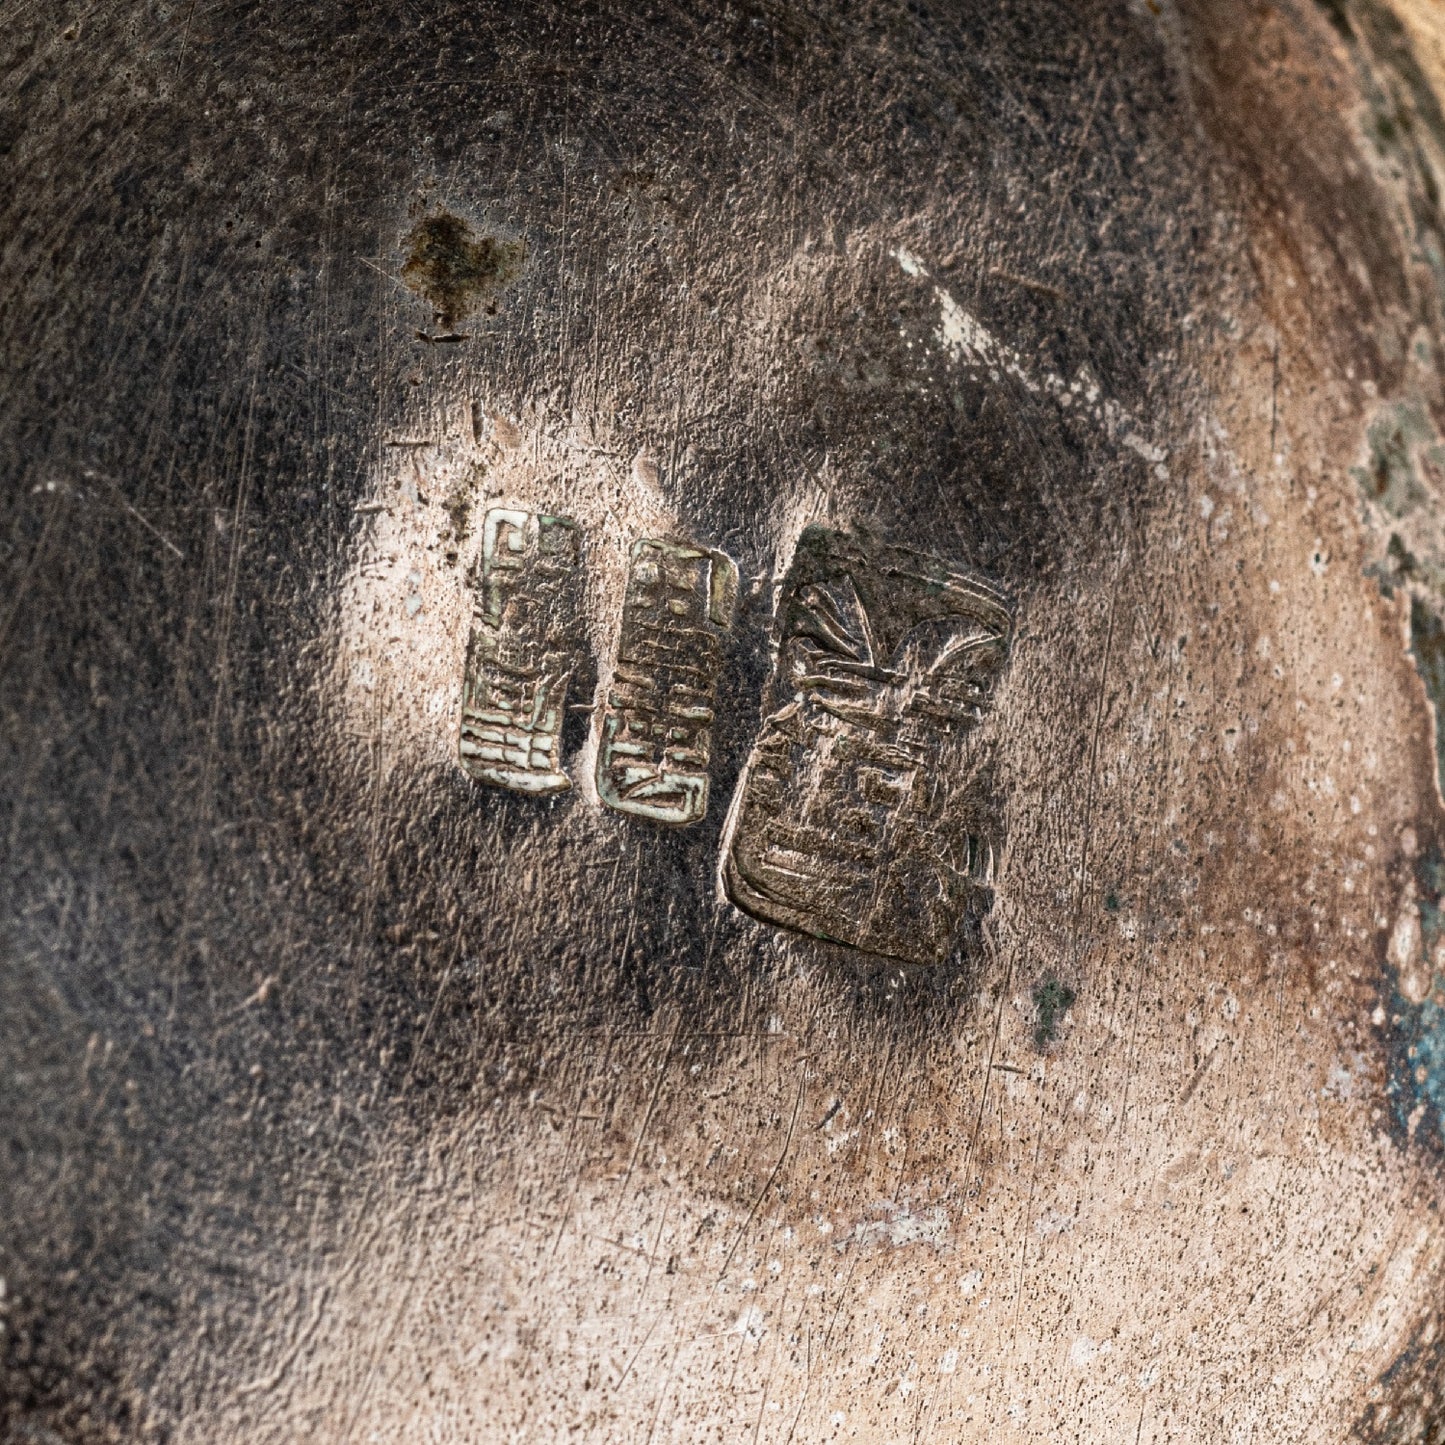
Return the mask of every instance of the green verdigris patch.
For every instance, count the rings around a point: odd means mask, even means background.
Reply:
[[[1423,509],[1440,504],[1439,482],[1445,478],[1445,449],[1424,406],[1416,400],[1390,406],[1367,430],[1368,457],[1364,465],[1352,469],[1352,474],[1371,503],[1392,519],[1403,520]]]
[[[448,329],[490,301],[500,289],[517,276],[525,258],[525,243],[476,234],[464,219],[446,211],[420,220],[405,239],[407,258],[400,273],[405,284],[433,307],[438,325]]]
[[[1445,446],[1425,407],[1415,399],[1385,407],[1366,431],[1366,459],[1351,472],[1362,493],[1368,534],[1386,541],[1382,552],[1365,568],[1388,597],[1403,590],[1410,599],[1410,651],[1439,723],[1445,720],[1445,558]],[[1445,788],[1445,727],[1437,726],[1437,772]]]
[[[1366,569],[1388,597],[1401,591],[1409,602],[1409,650],[1436,719],[1436,775],[1445,787],[1445,445],[1421,402],[1409,399],[1385,408],[1366,431],[1366,460],[1351,472],[1361,491],[1368,535],[1375,539],[1376,556]],[[1439,973],[1426,998],[1406,997],[1395,965],[1386,965],[1392,1026],[1387,1092],[1397,1126],[1406,1138],[1429,1137],[1445,1144],[1445,989]],[[1442,939],[1441,909],[1445,899],[1445,866],[1432,848],[1416,862],[1423,955],[1434,962]]]

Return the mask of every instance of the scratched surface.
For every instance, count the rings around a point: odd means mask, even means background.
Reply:
[[[495,507],[486,513],[473,619],[462,690],[459,754],[463,770],[479,781],[534,794],[554,793],[571,787],[562,759],[562,738],[568,692],[583,644],[581,582],[582,542],[573,520]]]
[[[735,821],[725,844],[724,878],[731,899],[760,918],[883,956],[924,964],[946,961],[970,893],[985,894],[994,871],[986,756],[974,743],[1007,653],[1013,618],[1003,594],[986,580],[957,572],[923,553],[812,527],[804,531],[783,585],[779,609],[775,695],[740,785]]]
[[[0,1442],[944,1441],[1398,1441],[1440,1438],[1445,968],[1435,706],[1445,705],[1441,221],[1445,39],[1433,9],[1363,0],[958,3],[420,4],[0,4],[0,238],[0,1141]],[[756,764],[791,702],[833,718],[850,676],[878,717],[905,716],[891,676],[1008,632],[1007,659],[930,690],[916,776],[937,782],[904,848],[917,923],[810,885],[763,919],[726,896],[727,843],[804,816],[798,871],[831,878],[799,786],[817,758],[806,737],[760,816]],[[576,521],[577,665],[512,766],[573,784],[544,794],[477,781],[459,763],[459,728],[477,607],[497,660],[516,639],[477,596],[495,514]],[[707,742],[649,736],[648,779],[599,766],[639,540],[731,559],[736,603],[710,611]],[[971,602],[880,645],[862,557],[847,591],[792,569],[809,544],[864,536],[927,561],[940,590],[996,587],[1010,621]],[[654,783],[680,828],[606,806]]]
[[[680,827],[702,820],[708,807],[712,736],[719,673],[729,644],[738,583],[736,566],[724,554],[685,543],[643,538],[630,549],[628,578],[611,687],[602,721],[597,770],[598,797],[616,811]]]

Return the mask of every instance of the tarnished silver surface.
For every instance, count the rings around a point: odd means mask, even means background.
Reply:
[[[880,955],[921,963],[945,962],[969,894],[992,882],[994,846],[987,759],[975,743],[1011,639],[1012,613],[997,587],[918,552],[811,527],[804,531],[782,587],[773,703],[739,786],[735,817],[724,844],[724,879],[731,899],[759,917]]]
[[[0,1442],[725,1441],[1398,1441],[1439,1438],[1445,1349],[1445,826],[1437,784],[1445,694],[1444,21],[1425,0],[1044,0],[317,4],[0,4],[0,1085]]]
[[[738,587],[737,569],[725,554],[676,541],[643,538],[632,546],[615,663],[602,721],[597,768],[597,790],[602,802],[617,811],[680,827],[700,821],[707,813],[712,736],[718,679],[729,645]]]
[[[576,523],[569,519],[493,507],[485,514],[475,617],[469,644],[462,703],[459,751],[463,768],[474,778],[525,793],[550,794],[571,786],[562,766],[561,741],[568,691],[582,647],[581,541]]]

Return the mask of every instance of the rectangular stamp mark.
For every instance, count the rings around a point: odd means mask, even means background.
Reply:
[[[532,795],[561,792],[572,786],[561,760],[561,736],[567,692],[584,644],[581,586],[581,532],[573,519],[495,507],[485,514],[480,572],[465,668],[459,750],[462,769],[479,781]]]
[[[644,538],[633,544],[615,670],[604,717],[596,773],[598,793],[604,804],[617,811],[673,825],[693,824],[705,815],[708,802],[710,751],[718,675],[736,604],[738,573],[726,554],[680,542]]]
[[[776,668],[767,715],[739,786],[724,844],[723,883],[733,902],[762,920],[886,956],[928,965],[945,961],[970,894],[992,883],[992,816],[985,749],[977,736],[1012,639],[1012,609],[995,583],[918,552],[813,525],[801,536],[779,599]]]

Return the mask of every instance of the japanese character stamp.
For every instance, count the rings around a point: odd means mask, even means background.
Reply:
[[[705,815],[708,802],[710,753],[717,681],[736,603],[738,576],[736,567],[724,553],[675,541],[644,539],[633,544],[615,669],[603,721],[596,773],[598,794],[606,805],[617,811],[673,825],[693,824]]]
[[[584,645],[581,585],[581,532],[572,519],[505,508],[492,508],[485,516],[479,578],[465,668],[459,750],[462,769],[479,781],[536,796],[560,792],[572,786],[559,755],[567,692]]]
[[[930,965],[944,961],[970,896],[991,886],[993,847],[987,752],[977,734],[1011,643],[1013,612],[994,582],[912,550],[813,525],[803,532],[783,586],[777,622],[777,663],[766,717],[738,788],[724,843],[722,882],[733,902],[762,920],[882,955]]]

